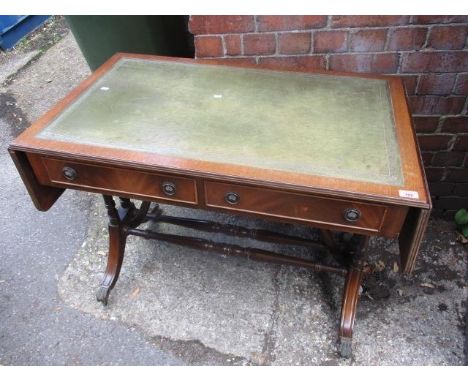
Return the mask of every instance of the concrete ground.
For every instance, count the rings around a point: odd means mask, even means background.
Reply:
[[[398,273],[396,242],[379,239],[371,240],[370,261],[377,269],[366,281],[359,305],[355,330],[353,359],[345,360],[338,357],[336,343],[342,285],[342,279],[334,276],[310,273],[303,270],[226,257],[130,237],[120,279],[110,297],[108,306],[104,307],[95,300],[95,291],[104,270],[107,245],[106,216],[100,196],[81,192],[67,191],[50,211],[43,213],[36,211],[6,151],[9,142],[90,73],[73,37],[60,17],[36,34],[32,42],[25,42],[17,51],[0,56],[0,71],[2,83],[0,90],[0,200],[3,210],[0,219],[0,364],[7,365],[342,365],[461,365],[465,363],[464,334],[467,293],[466,276],[466,248],[457,242],[453,223],[432,218],[414,274],[406,277]],[[255,227],[263,227],[303,235],[311,234],[310,229],[167,206],[163,206],[164,211],[180,215],[195,216]],[[309,256],[302,249],[264,246],[290,255]],[[160,227],[168,232],[180,232],[180,228]],[[241,245],[253,245],[247,240],[236,240]],[[211,235],[213,239],[233,240]]]

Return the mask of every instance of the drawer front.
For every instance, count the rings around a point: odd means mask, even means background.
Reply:
[[[130,194],[136,197],[141,196],[146,197],[150,197],[192,204],[197,204],[197,198],[196,185],[193,179],[169,175],[151,173],[142,171],[92,165],[48,158],[40,158],[47,177],[50,184],[63,186],[70,185],[79,188],[111,194],[120,193]],[[37,167],[37,160],[34,160],[33,165],[35,161]]]
[[[357,231],[363,231],[380,232],[388,208],[385,206],[361,203],[330,198],[319,197],[252,187],[213,182],[205,182],[205,200],[207,206],[233,210],[250,212],[258,214],[315,223],[328,226],[336,227],[337,229],[346,227],[353,228]]]

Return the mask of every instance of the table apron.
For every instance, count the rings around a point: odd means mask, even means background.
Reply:
[[[311,225],[315,227],[368,235],[377,235],[393,238],[398,236],[409,207],[384,204],[363,200],[355,200],[284,190],[272,189],[262,186],[244,185],[237,182],[218,182],[202,178],[127,168],[49,157],[28,153],[27,155],[38,181],[41,185],[62,188],[69,188],[111,195],[121,196],[195,208],[214,210],[237,214],[249,215],[287,222]]]

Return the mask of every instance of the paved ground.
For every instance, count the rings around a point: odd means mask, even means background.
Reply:
[[[466,249],[456,242],[453,223],[433,219],[416,270],[412,278],[396,273],[396,244],[390,241],[372,240],[371,261],[380,269],[366,281],[357,316],[354,358],[342,361],[337,355],[335,343],[342,281],[331,276],[311,274],[302,270],[224,257],[133,238],[129,242],[121,277],[105,309],[95,301],[94,294],[105,266],[105,254],[107,243],[106,218],[100,197],[68,190],[48,213],[40,213],[35,210],[6,151],[7,143],[77,84],[89,71],[72,37],[59,18],[36,38],[44,43],[25,44],[14,54],[0,56],[0,70],[7,79],[0,89],[0,199],[3,209],[0,224],[0,364],[29,365],[120,364],[297,365],[371,364],[376,365],[459,365],[464,363],[464,332],[467,291],[466,280]],[[309,229],[198,212],[197,216],[306,235],[310,234]],[[165,206],[164,211],[193,216],[193,211]],[[299,249],[281,248],[283,252],[296,255],[308,255]]]

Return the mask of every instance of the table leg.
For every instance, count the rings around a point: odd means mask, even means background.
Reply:
[[[340,342],[339,344],[341,357],[350,357],[352,354],[352,341],[353,329],[359,296],[360,287],[364,275],[363,268],[363,258],[368,241],[368,237],[359,235],[355,235],[351,241],[353,242],[349,250],[349,255],[353,258],[347,274],[345,284],[343,296],[339,337]]]
[[[107,306],[108,298],[110,292],[117,282],[124,257],[126,239],[128,235],[127,230],[132,227],[136,227],[145,221],[151,203],[147,201],[142,202],[138,210],[135,206],[128,198],[120,198],[120,207],[118,211],[113,197],[108,195],[103,195],[106,208],[108,213],[109,219],[108,232],[109,230],[109,249],[106,270],[100,286],[96,294],[97,300]],[[154,210],[156,212],[157,205]]]
[[[114,286],[118,279],[124,256],[126,240],[126,235],[123,229],[122,220],[115,206],[113,196],[103,195],[109,218],[109,223],[108,227],[109,233],[109,248],[107,264],[105,274],[96,295],[98,301],[102,302],[105,305],[107,305],[108,297],[111,290]]]
[[[98,301],[102,302],[105,305],[107,305],[108,297],[111,290],[114,286],[118,278],[123,261],[126,241],[126,235],[121,231],[120,227],[109,225],[109,249],[107,266],[104,277],[98,290],[96,296]]]

